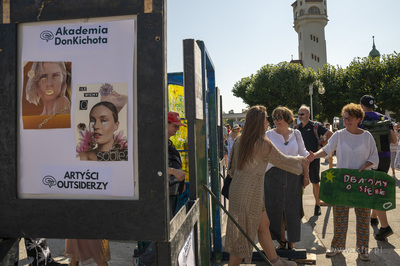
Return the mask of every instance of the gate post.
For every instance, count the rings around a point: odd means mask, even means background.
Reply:
[[[184,77],[185,99],[188,131],[189,149],[189,165],[190,187],[190,199],[200,198],[200,234],[201,244],[198,239],[200,247],[200,265],[209,265],[210,261],[209,199],[207,192],[201,184],[208,184],[207,138],[205,107],[205,89],[203,76],[201,51],[194,39],[187,39],[183,41],[184,55]]]

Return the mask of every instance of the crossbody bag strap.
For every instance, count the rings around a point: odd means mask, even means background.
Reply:
[[[227,170],[228,174],[230,174],[232,165],[232,163],[234,156],[234,152],[235,148],[234,147],[237,140],[236,138],[234,141],[231,149],[230,158],[228,158],[229,162],[228,161],[228,166]],[[230,175],[231,177],[233,176],[231,175]]]

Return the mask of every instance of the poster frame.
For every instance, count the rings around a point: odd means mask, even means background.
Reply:
[[[33,1],[15,0],[10,2],[10,23],[0,25],[0,86],[0,113],[2,117],[0,131],[0,206],[0,237],[28,237],[109,239],[121,240],[136,239],[158,241],[167,241],[169,237],[169,215],[168,210],[169,202],[167,183],[164,177],[167,169],[166,156],[167,152],[166,115],[167,110],[166,91],[167,86],[166,61],[166,1],[162,0],[144,1],[121,0],[100,2],[93,0],[83,2],[78,0],[54,1]],[[31,22],[64,20],[81,18],[114,17],[126,15],[137,15],[137,46],[135,68],[137,73],[132,73],[137,88],[137,144],[139,200],[85,200],[63,199],[19,199],[17,190],[18,164],[18,112],[19,104],[17,91],[18,87],[18,52],[17,47],[18,41],[17,32],[19,23]]]

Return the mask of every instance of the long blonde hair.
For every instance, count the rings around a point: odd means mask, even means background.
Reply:
[[[240,138],[239,151],[237,166],[238,170],[242,169],[246,162],[253,160],[254,154],[255,143],[261,138],[265,138],[265,120],[267,116],[267,112],[265,107],[260,105],[256,105],[249,109],[246,115],[246,120],[243,131]]]

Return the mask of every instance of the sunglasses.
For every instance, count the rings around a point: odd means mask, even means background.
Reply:
[[[284,118],[281,116],[276,116],[271,118],[273,119],[271,120],[276,121],[280,121]]]
[[[302,116],[306,114],[304,113],[299,113],[298,116]]]

